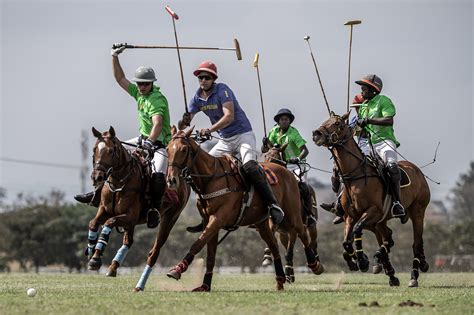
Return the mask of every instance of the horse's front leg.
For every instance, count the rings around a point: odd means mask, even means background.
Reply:
[[[347,264],[350,271],[358,271],[359,269],[357,262],[356,253],[353,247],[353,242],[352,235],[355,222],[350,216],[346,216],[345,221],[344,230],[344,234],[343,249],[344,247],[343,257]]]
[[[145,289],[146,283],[159,256],[161,249],[166,242],[168,238],[170,233],[176,222],[179,217],[179,213],[177,213],[170,211],[165,211],[161,219],[161,222],[159,226],[159,230],[156,236],[154,244],[151,250],[149,251],[146,265],[141,275],[141,276],[134,289],[135,292],[143,291]]]
[[[112,217],[106,220],[104,224],[97,242],[94,253],[88,264],[89,270],[97,270],[101,268],[102,262],[101,256],[102,256],[108,243],[111,232],[114,227],[119,226],[123,227],[128,230],[135,226],[138,220],[138,215],[132,215],[139,212],[135,211],[131,211],[130,214],[124,214]]]
[[[221,220],[217,220],[215,216],[211,216],[205,229],[199,237],[197,241],[193,243],[189,251],[183,259],[178,264],[171,268],[167,274],[168,277],[178,280],[181,278],[181,274],[185,272],[188,268],[188,267],[192,262],[194,258],[202,249],[214,236],[218,235],[219,230],[225,225]]]
[[[353,234],[354,238],[353,238],[356,250],[357,263],[359,270],[363,272],[367,272],[369,268],[369,261],[367,255],[363,251],[363,242],[362,244],[363,229],[374,221],[377,222],[381,217],[377,212],[377,206],[370,206],[362,215],[359,219],[354,226],[353,230]]]
[[[112,261],[111,265],[110,265],[106,274],[106,276],[115,277],[116,277],[117,273],[117,269],[122,265],[125,258],[127,254],[133,243],[134,227],[132,227],[128,230],[125,230],[123,238],[123,243],[121,247],[120,247]]]
[[[280,239],[282,243],[286,249],[285,260],[286,260],[285,271],[286,280],[290,283],[293,283],[295,280],[293,262],[294,252],[294,248],[297,236],[295,232],[293,232],[286,234],[280,233]],[[283,243],[282,236],[285,235],[284,240],[285,238],[287,244]]]
[[[103,224],[109,217],[105,211],[105,207],[101,206],[100,206],[97,211],[96,215],[89,223],[88,228],[89,226],[88,237],[88,244],[85,250],[85,255],[88,259],[89,260],[91,259],[94,253],[98,238],[98,232],[99,226]]]
[[[194,292],[207,292],[211,291],[211,287],[213,274],[213,269],[215,265],[215,261],[218,242],[218,234],[211,238],[207,244],[206,270],[206,272],[204,276],[202,285],[192,290]]]
[[[389,286],[400,286],[400,281],[395,275],[395,270],[392,265],[389,259],[389,253],[390,251],[389,242],[391,239],[391,232],[387,226],[385,221],[380,223],[377,223],[375,227],[382,237],[382,244],[376,252],[375,257],[376,261],[382,263],[382,265],[386,275],[389,276]]]

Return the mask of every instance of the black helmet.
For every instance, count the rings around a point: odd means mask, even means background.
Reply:
[[[361,85],[365,85],[371,87],[377,91],[379,93],[381,92],[383,85],[381,78],[374,74],[370,74],[363,77],[361,80],[355,81],[355,83]]]
[[[290,119],[290,125],[293,122],[295,117],[294,116],[290,110],[286,108],[283,108],[278,111],[278,112],[274,117],[274,121],[278,123],[281,116],[285,115],[289,117]]]
[[[152,82],[156,81],[155,73],[153,69],[150,67],[145,66],[141,66],[136,70],[135,75],[132,81],[137,82]]]

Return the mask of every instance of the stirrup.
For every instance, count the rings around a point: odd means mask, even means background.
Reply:
[[[333,220],[332,223],[336,225],[341,223],[344,222],[344,218],[340,216],[336,216]]]
[[[160,215],[159,211],[155,208],[152,208],[148,210],[147,215],[147,227],[150,228],[155,228],[159,225],[160,221]]]
[[[272,204],[271,206],[270,204],[270,216],[274,224],[278,225],[279,224],[283,221],[284,215],[284,213],[280,206],[276,204]]]
[[[198,233],[204,231],[204,223],[201,221],[198,225],[194,226],[192,226],[186,227],[186,231],[190,233]]]
[[[399,201],[394,201],[392,205],[391,210],[392,217],[402,217],[406,215],[404,207],[401,205]],[[400,210],[401,208],[401,213],[394,213],[394,208],[398,206]]]

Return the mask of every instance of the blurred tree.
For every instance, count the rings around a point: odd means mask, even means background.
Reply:
[[[461,174],[459,179],[456,183],[456,186],[452,190],[452,195],[450,199],[452,202],[452,211],[454,218],[461,222],[474,219],[474,161],[471,161],[470,165],[470,169],[465,174]]]

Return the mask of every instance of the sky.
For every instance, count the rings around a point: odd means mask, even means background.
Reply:
[[[135,101],[119,87],[113,78],[110,48],[113,43],[124,42],[135,45],[174,45],[173,23],[164,8],[167,4],[181,17],[176,23],[179,44],[185,46],[233,47],[233,38],[239,39],[244,60],[238,61],[233,51],[181,50],[187,98],[191,98],[199,85],[192,72],[202,60],[212,60],[218,65],[219,81],[230,86],[251,122],[259,144],[264,132],[256,69],[252,66],[255,53],[260,53],[259,64],[267,131],[274,125],[273,117],[281,107],[289,108],[297,116],[293,124],[308,142],[308,162],[314,167],[330,171],[333,167],[328,150],[314,145],[310,133],[329,117],[304,36],[309,36],[330,108],[340,115],[346,110],[349,39],[349,28],[343,24],[349,20],[363,20],[353,31],[352,58],[350,93],[352,98],[361,88],[352,82],[369,73],[376,73],[384,82],[382,94],[389,96],[396,106],[395,133],[401,144],[399,150],[403,157],[420,166],[432,162],[437,144],[441,141],[435,164],[423,168],[424,173],[441,184],[430,183],[433,199],[444,199],[473,159],[473,2],[457,0],[436,1],[254,1],[168,1],[42,0],[18,1],[0,0],[1,27],[0,40],[0,187],[6,188],[9,200],[21,192],[37,195],[48,193],[52,188],[64,191],[68,200],[82,189],[78,169],[83,163],[80,142],[83,129],[89,137],[86,164],[90,167],[93,142],[91,126],[103,131],[113,125],[121,141],[139,135]],[[131,78],[137,66],[148,65],[155,69],[160,87],[169,102],[172,125],[176,124],[184,110],[183,92],[176,50],[128,49],[119,57],[127,78]],[[323,182],[330,183],[330,174],[314,170],[309,175]],[[202,113],[193,120],[197,128],[209,127],[208,119]],[[91,181],[87,180],[86,190],[92,188]],[[71,167],[51,167],[40,163]],[[36,163],[21,163],[12,161],[32,161]]]

